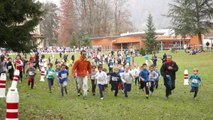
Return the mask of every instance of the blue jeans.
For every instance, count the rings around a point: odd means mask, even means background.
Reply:
[[[100,97],[103,97],[104,95],[104,85],[98,84],[100,95]]]
[[[127,92],[130,92],[131,90],[131,84],[125,83],[124,84],[124,91],[125,97],[128,97]]]

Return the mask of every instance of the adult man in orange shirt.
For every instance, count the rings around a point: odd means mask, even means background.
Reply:
[[[89,62],[86,58],[86,51],[84,50],[81,51],[81,55],[80,57],[74,64],[72,68],[72,75],[76,80],[76,76],[77,77],[78,89],[78,96],[80,96],[80,93],[83,88],[83,97],[85,100],[87,96],[88,86],[88,75],[90,78],[91,72],[91,65],[90,60]],[[77,72],[77,76],[76,75]]]

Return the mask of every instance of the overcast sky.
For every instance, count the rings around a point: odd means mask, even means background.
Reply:
[[[174,0],[127,0],[130,2],[128,3],[130,7],[129,8],[132,15],[132,21],[135,28],[139,31],[146,29],[146,23],[148,14],[150,13],[152,14],[154,23],[156,28],[159,29],[166,28],[170,26],[170,20],[166,17],[162,15],[164,15],[168,13],[169,7],[168,3]],[[60,0],[40,0],[38,1],[45,2],[52,2],[58,5],[60,5]]]

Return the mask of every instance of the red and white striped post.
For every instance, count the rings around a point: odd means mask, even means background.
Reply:
[[[18,114],[19,100],[19,96],[17,88],[17,84],[19,76],[19,71],[17,70],[15,70],[13,79],[12,84],[8,91],[6,98],[6,105],[7,103],[6,107],[7,111],[6,109],[6,120],[18,120]]]
[[[6,73],[1,73],[0,80],[0,98],[5,98],[6,90]]]
[[[13,79],[11,87],[16,88],[17,86],[17,85],[19,78],[19,74],[20,74],[19,70],[16,69],[14,73]]]
[[[184,71],[184,85],[189,85],[188,80],[188,70],[186,68]]]
[[[11,88],[13,87],[9,88],[9,89],[6,99],[6,105],[7,103],[6,107],[7,111],[6,109],[6,120],[18,120],[18,115],[19,99],[19,95],[17,89],[18,88]]]
[[[41,76],[40,81],[44,82],[45,74],[45,70],[43,66],[41,69]]]
[[[43,63],[40,62],[39,65],[39,69],[41,70],[43,66]]]

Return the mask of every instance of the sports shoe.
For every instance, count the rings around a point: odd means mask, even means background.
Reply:
[[[105,98],[102,97],[99,99],[103,100]]]

